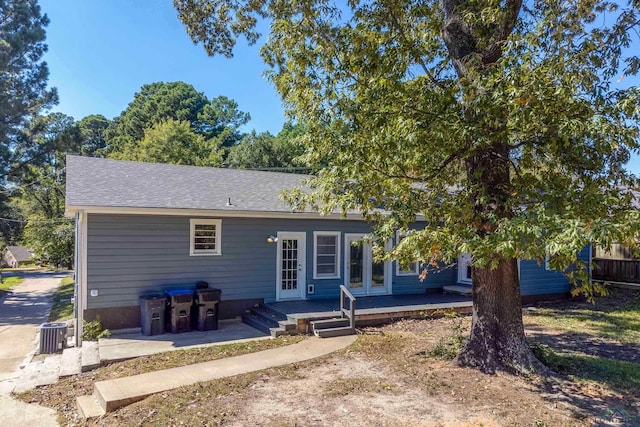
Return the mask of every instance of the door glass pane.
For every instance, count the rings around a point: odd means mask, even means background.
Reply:
[[[352,288],[363,288],[363,245],[356,241],[352,241],[350,247],[350,253],[349,264],[350,268],[349,287]]]
[[[371,287],[380,287],[384,286],[384,262],[372,262],[372,268]]]
[[[282,267],[281,290],[295,290],[298,288],[297,271],[297,266],[298,262],[297,257],[297,240],[293,239],[293,240],[288,239],[282,241]]]

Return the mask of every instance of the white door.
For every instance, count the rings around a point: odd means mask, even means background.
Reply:
[[[278,248],[277,265],[277,281],[276,300],[300,299],[304,298],[306,282],[306,267],[305,258],[306,244],[305,239],[307,235],[303,232],[279,232],[277,236],[278,240],[277,244]]]
[[[385,262],[376,262],[373,260],[372,245],[363,241],[364,234],[345,234],[345,285],[353,295],[380,295],[389,293],[390,272],[389,263]]]

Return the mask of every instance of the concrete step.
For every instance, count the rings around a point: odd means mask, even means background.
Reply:
[[[82,348],[73,347],[71,348],[65,348],[62,354],[60,362],[60,366],[59,377],[65,377],[80,374],[82,371]]]
[[[315,331],[315,335],[319,336],[321,338],[326,338],[343,336],[352,335],[354,334],[354,330],[350,327],[337,327],[333,328],[321,329]]]
[[[95,406],[106,412],[110,412],[143,399],[153,394],[194,384],[290,364],[309,360],[329,354],[347,347],[355,341],[355,337],[338,337],[333,339],[323,340],[312,337],[298,343],[283,347],[222,359],[126,377],[96,382],[93,396],[85,396],[77,402],[83,405],[81,411],[86,414],[99,412]]]
[[[467,296],[472,296],[472,287],[470,286],[456,285],[451,285],[447,286],[443,286],[443,292],[457,294]]]
[[[276,327],[277,328],[279,324],[272,325],[267,323],[261,318],[250,313],[245,313],[242,317],[242,321],[246,324],[265,333],[270,334],[272,328]]]
[[[278,326],[282,328],[286,331],[291,332],[297,332],[297,326],[298,328],[297,322],[288,320],[284,320],[286,321],[280,321]]]
[[[257,316],[264,318],[265,320],[277,323],[278,322],[287,320],[287,317],[281,313],[275,311],[267,307],[262,305],[258,305],[250,309],[251,313]]]
[[[86,372],[95,369],[101,365],[99,353],[99,347],[97,341],[83,341],[81,349],[81,368],[82,372]]]
[[[314,331],[321,329],[325,329],[332,328],[350,326],[350,320],[346,318],[332,318],[334,319],[316,320],[310,322],[312,326]]]
[[[102,407],[93,395],[89,396],[78,396],[76,399],[79,414],[82,418],[87,419],[96,418],[105,415],[106,411]]]
[[[287,335],[291,335],[291,332],[290,332],[286,330],[282,327],[278,327],[274,328],[270,328],[269,333],[273,338],[278,338],[276,337]]]

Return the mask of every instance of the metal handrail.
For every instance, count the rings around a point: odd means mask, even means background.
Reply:
[[[349,291],[344,285],[340,285],[340,307],[341,317],[345,317],[349,318],[350,322],[350,327],[352,331],[355,331],[355,309],[356,299]],[[345,308],[345,297],[350,300],[348,312]]]

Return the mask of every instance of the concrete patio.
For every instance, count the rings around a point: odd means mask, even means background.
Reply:
[[[116,333],[108,338],[101,338],[98,342],[99,359],[101,363],[117,361],[175,350],[225,344],[270,338],[269,335],[243,323],[239,319],[220,320],[218,330],[206,331],[195,331],[175,334],[169,333],[152,336],[145,336],[138,332],[120,334]]]

